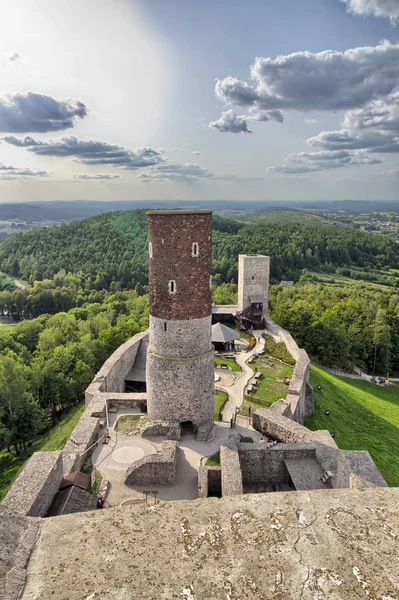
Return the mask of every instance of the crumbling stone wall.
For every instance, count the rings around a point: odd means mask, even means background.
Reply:
[[[286,398],[284,404],[273,405],[273,409],[287,417],[294,420],[299,423],[303,424],[305,416],[311,414],[314,410],[313,389],[310,383],[310,360],[308,355],[304,349],[299,348],[291,334],[273,322],[270,317],[266,316],[266,320],[267,330],[276,335],[284,342],[288,351],[296,362]]]
[[[228,438],[221,441],[220,448],[221,474],[221,482],[222,496],[229,496],[243,493],[243,486],[241,469],[238,448],[240,440],[240,435],[236,433],[232,433]]]
[[[179,440],[181,436],[181,430],[179,422],[169,422],[159,421],[152,421],[148,423],[142,428],[140,432],[143,437],[155,437],[160,436],[165,437],[172,440]]]
[[[238,448],[243,482],[245,484],[277,484],[289,482],[289,474],[285,464],[285,458],[306,458],[315,457],[315,446],[310,444],[280,444],[271,448],[267,448],[265,443],[240,443]]]
[[[74,463],[73,468],[79,470],[82,466],[89,456],[88,450],[95,442],[98,439],[100,427],[100,417],[104,414],[105,410],[104,401],[100,399],[94,401],[87,406],[64,447],[64,452],[69,453],[74,453],[77,455]]]
[[[63,471],[62,454],[59,450],[54,452],[38,452],[34,453],[16,480],[3,500],[2,507],[6,507],[13,510],[16,514],[25,516],[38,517],[44,517],[54,498],[63,479]]]
[[[86,403],[90,403],[99,392],[124,392],[125,386],[125,379],[129,372],[132,368],[134,363],[142,340],[146,339],[148,335],[148,330],[136,335],[120,346],[107,360],[100,369],[92,383],[88,387],[85,393]]]
[[[162,451],[158,454],[148,455],[137,461],[126,471],[125,483],[129,485],[160,485],[171,486],[175,484],[178,453],[178,442],[169,440],[162,443]]]
[[[269,285],[270,257],[262,255],[253,255],[239,254],[239,261],[238,284],[238,309],[241,313],[251,306],[251,297],[257,296],[262,297],[264,313],[268,312],[268,293]]]
[[[221,466],[214,466],[200,465],[198,475],[198,498],[217,497],[221,497],[222,493],[221,482]]]

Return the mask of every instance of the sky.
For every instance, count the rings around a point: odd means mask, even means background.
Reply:
[[[0,202],[63,200],[229,199],[236,200],[399,200],[399,0],[83,0],[21,0],[0,2]]]

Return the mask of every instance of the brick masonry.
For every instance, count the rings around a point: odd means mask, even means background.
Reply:
[[[212,211],[155,211],[148,213],[150,253],[149,257],[150,309],[149,342],[146,371],[148,404],[148,415],[153,421],[192,422],[202,440],[208,439],[213,428],[214,382],[214,370],[213,349],[211,341],[211,283],[212,261]],[[169,281],[175,281],[175,293],[170,293]],[[198,256],[193,256],[193,244],[198,244]]]
[[[155,211],[148,214],[148,232],[149,242],[152,246],[152,255],[149,259],[150,304],[150,314],[161,319],[195,319],[211,315],[211,292],[210,279],[212,271],[212,211]],[[199,243],[199,257],[192,257],[192,243]],[[170,280],[176,281],[176,294],[170,294],[168,284]]]

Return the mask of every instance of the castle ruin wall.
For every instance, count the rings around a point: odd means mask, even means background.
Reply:
[[[198,475],[198,498],[217,497],[221,497],[222,495],[221,479],[222,473],[220,466],[209,466],[201,464],[199,468]]]
[[[148,336],[148,330],[137,334],[119,347],[115,351],[106,361],[96,375],[95,379],[87,388],[85,393],[86,403],[90,403],[99,392],[124,392],[125,388],[125,379],[129,372],[132,368],[138,352],[141,341]]]
[[[63,469],[62,453],[58,451],[52,452],[35,452],[31,457],[22,471],[6,495],[2,502],[2,508],[6,507],[13,510],[16,514],[25,516],[38,517],[44,517],[46,514],[55,496],[58,491],[64,476]]]
[[[240,435],[236,433],[231,433],[228,438],[221,441],[220,448],[221,476],[221,484],[222,496],[230,496],[232,495],[243,494],[243,486],[241,469],[238,448],[240,439]]]
[[[289,479],[289,474],[285,462],[286,458],[294,459],[297,458],[310,458],[316,456],[315,445],[309,444],[280,444],[269,449],[265,443],[240,443],[238,449],[243,482],[245,484],[268,484],[272,485],[284,483],[288,483]]]
[[[125,483],[128,485],[160,485],[171,486],[175,485],[178,455],[178,442],[169,440],[162,443],[162,451],[158,454],[147,455],[135,462],[126,472]]]

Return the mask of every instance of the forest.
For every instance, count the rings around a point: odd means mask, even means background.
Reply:
[[[147,224],[144,210],[105,213],[82,221],[46,229],[34,230],[8,238],[0,242],[0,269],[9,275],[29,282],[51,280],[62,270],[80,276],[83,289],[107,290],[114,292],[123,289],[135,289],[140,295],[148,283],[147,274]],[[382,236],[337,225],[321,227],[317,224],[260,222],[253,224],[246,224],[214,215],[213,220],[213,270],[216,284],[237,281],[237,258],[239,253],[261,253],[271,256],[271,277],[274,282],[284,279],[298,280],[303,269],[333,273],[337,268],[380,269],[394,269],[399,267],[399,248],[392,239]],[[392,285],[399,285],[397,278],[393,278]]]
[[[32,439],[45,428],[51,427],[68,409],[82,401],[85,388],[106,358],[129,337],[146,328],[148,323],[147,236],[145,210],[108,213],[70,224],[19,234],[0,243],[0,268],[5,274],[0,276],[0,313],[22,321],[12,331],[2,332],[0,338],[0,448],[12,448],[15,453],[23,452]],[[215,215],[213,225],[214,282],[213,299],[215,303],[235,303],[237,291],[237,259],[239,253],[263,253],[271,256],[270,312],[275,321],[289,330],[300,344],[320,363],[345,369],[355,365],[379,375],[399,372],[399,298],[395,288],[399,278],[393,277],[391,285],[372,288],[358,283],[352,286],[328,285],[312,282],[312,272],[334,273],[397,269],[399,265],[399,247],[389,238],[336,225],[321,227],[313,224],[283,223],[267,223],[245,224]],[[297,285],[289,288],[278,285],[279,279],[293,279]],[[26,282],[26,289],[15,288],[13,281],[16,276]]]

